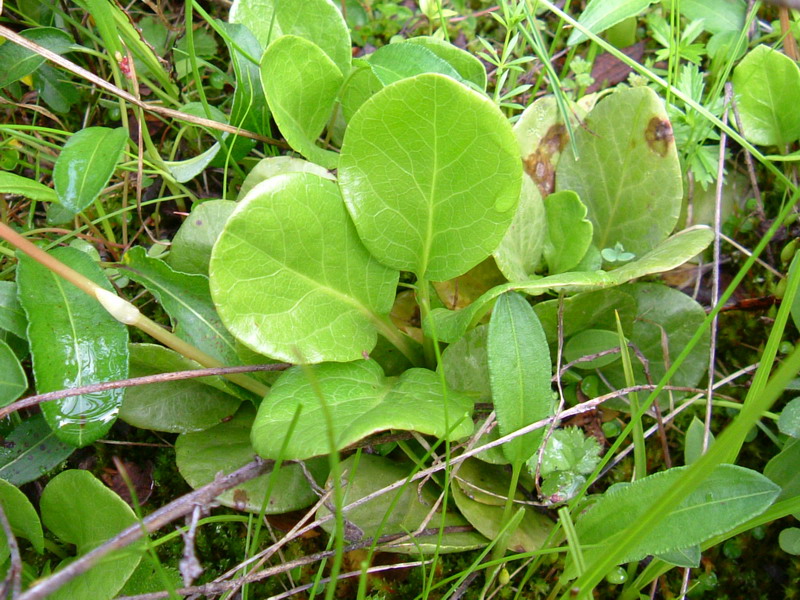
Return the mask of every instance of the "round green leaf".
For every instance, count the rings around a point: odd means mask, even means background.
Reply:
[[[778,428],[783,433],[794,438],[800,438],[800,398],[795,398],[788,403],[781,412],[778,422]]]
[[[564,346],[564,358],[568,363],[581,358],[615,348],[619,348],[620,342],[617,332],[600,329],[586,329],[571,337]],[[592,360],[578,363],[575,367],[584,370],[591,370],[602,367],[615,362],[620,359],[620,354],[618,352],[598,357]]]
[[[487,83],[486,68],[476,56],[449,42],[430,36],[416,36],[408,39],[401,43],[417,44],[426,48],[451,65],[458,73],[461,78],[474,84],[481,90],[485,90]]]
[[[88,207],[106,186],[120,159],[128,139],[128,132],[123,128],[89,127],[74,134],[64,146],[55,164],[53,171],[54,184],[59,203],[68,210],[77,213]]]
[[[254,188],[229,219],[213,250],[210,266],[211,292],[221,318],[230,332],[253,350],[274,358],[291,362],[351,361],[361,358],[363,352],[370,352],[376,343],[376,324],[391,310],[399,274],[379,264],[362,245],[348,216],[336,184],[310,173],[294,173],[270,178]]]
[[[661,99],[648,87],[635,87],[616,91],[599,102],[586,118],[584,126],[575,130],[575,145],[579,156],[574,155],[571,145],[567,145],[558,163],[556,182],[557,190],[574,190],[588,209],[588,217],[594,227],[594,242],[599,249],[612,248],[620,242],[625,250],[639,257],[650,250],[667,237],[677,224],[683,195],[681,172],[671,126]]]
[[[95,548],[137,521],[130,507],[117,495],[86,470],[69,470],[58,475],[50,481],[41,496],[40,506],[43,522],[50,531],[63,541],[76,546],[78,555],[82,555]],[[126,549],[115,554],[112,560],[106,560],[96,565],[89,571],[74,578],[47,598],[58,600],[70,600],[81,598],[104,600],[112,598],[123,586],[140,562],[141,554],[134,550]]]
[[[287,35],[272,43],[262,57],[261,68],[261,77],[263,89],[276,123],[289,144],[308,159],[327,168],[335,168],[338,160],[338,154],[319,147],[315,143],[330,119],[336,97],[343,79],[342,72],[318,46],[304,38]]]
[[[562,191],[550,195],[544,199],[546,211],[547,231],[544,243],[544,256],[551,274],[569,271],[578,265],[591,244],[593,231],[592,223],[586,219],[587,211],[586,207],[573,191]]]
[[[17,275],[20,302],[28,317],[28,332],[37,391],[42,393],[127,378],[128,370],[128,332],[126,326],[112,318],[97,301],[27,256],[20,254]],[[114,423],[125,390],[116,389],[57,400],[43,404],[42,410],[48,423],[60,439],[75,446],[86,446],[105,434]],[[58,248],[49,253],[109,291],[114,291],[96,263],[86,254],[73,248]]]
[[[28,386],[26,375],[15,353],[4,341],[0,340],[0,406],[6,406],[21,396]]]
[[[800,138],[800,114],[796,109],[795,103],[800,93],[800,70],[793,60],[781,52],[764,45],[758,45],[739,64],[734,71],[732,80],[737,97],[737,103],[741,118],[743,135],[754,144],[784,146]]]
[[[348,29],[340,10],[332,0],[303,0],[302,11],[295,0],[235,0],[230,11],[230,22],[243,24],[252,32],[263,47],[267,47],[281,36],[290,35],[301,37],[319,46],[337,66],[341,73],[348,73],[351,60],[351,43]]]
[[[324,168],[314,163],[298,158],[290,156],[270,156],[259,161],[250,171],[242,184],[237,197],[237,201],[241,201],[256,185],[267,179],[278,175],[296,172],[308,172],[335,181],[335,177]],[[200,205],[200,207],[205,206],[207,202]],[[174,253],[174,241],[172,250]]]
[[[460,275],[487,257],[499,244],[513,217],[519,197],[522,175],[517,144],[507,119],[490,100],[445,76],[434,74],[424,74],[399,81],[381,90],[363,104],[351,120],[345,134],[339,168],[340,185],[349,211],[365,245],[382,263],[401,270],[412,271],[421,278],[440,282]]]
[[[23,537],[29,540],[38,553],[42,553],[44,549],[44,539],[41,522],[35,509],[25,494],[12,484],[0,479],[0,503],[15,536]],[[6,535],[2,534],[0,538],[0,560],[4,561],[10,555]]]
[[[308,370],[298,367],[285,371],[260,406],[252,432],[253,447],[264,458],[277,458],[281,452],[284,459],[303,459],[329,453],[329,417],[336,449],[341,449],[373,433],[391,429],[410,430],[453,440],[468,436],[473,430],[471,418],[472,400],[454,391],[443,392],[440,379],[431,371],[416,368],[408,370],[398,378],[386,378],[374,360],[347,363],[325,363]],[[300,409],[299,425],[292,433],[292,438],[285,443],[288,427]],[[317,393],[322,394],[326,405],[324,410]]]
[[[384,86],[408,77],[425,73],[439,73],[457,80],[461,78],[456,70],[447,62],[429,49],[417,44],[397,43],[384,46],[378,49],[367,58],[375,74]]]
[[[791,527],[782,530],[779,535],[779,546],[786,553],[794,555],[800,555],[800,528],[795,527]]]
[[[120,411],[119,417],[126,422],[137,427],[150,430],[182,433],[200,431],[213,427],[235,413],[241,401],[227,393],[226,382],[219,377],[165,382],[127,388]],[[186,358],[167,348],[152,344],[131,344],[130,349],[130,376],[134,377],[201,368],[199,364]]]
[[[501,242],[494,252],[493,256],[499,269],[509,281],[525,281],[532,278],[539,267],[546,237],[547,225],[545,217],[545,207],[538,189],[532,180],[526,176],[523,181],[519,203],[512,222]]]
[[[166,259],[167,264],[177,271],[192,274],[207,275],[209,262],[212,248],[230,215],[236,207],[236,202],[225,200],[210,200],[194,206],[190,214],[184,221],[172,241],[169,254]]]
[[[202,432],[180,435],[176,442],[176,464],[182,476],[195,489],[212,482],[220,472],[229,473],[243,466],[252,460],[255,452],[250,442],[250,434],[256,410],[246,404],[231,420]],[[293,464],[284,464],[273,483],[265,514],[278,514],[307,507],[317,499],[299,465]],[[267,473],[225,492],[217,498],[218,502],[229,507],[259,513],[263,504],[271,473]],[[306,465],[321,485],[327,474],[327,460],[311,460]]]
[[[354,542],[363,537],[371,537],[414,532],[426,522],[439,493],[437,489],[428,484],[420,488],[417,484],[409,484],[400,490],[378,496],[344,513],[347,522],[353,526],[350,536]],[[412,466],[408,463],[399,463],[380,456],[363,454],[346,458],[340,466],[348,484],[343,488],[343,504],[350,504],[397,481],[408,478]],[[469,523],[460,515],[449,509],[443,519],[441,512],[435,513],[435,517],[427,522],[427,529],[434,529],[431,533],[381,546],[380,550],[407,554],[457,552],[483,547],[489,542],[475,531],[444,532],[439,536],[437,529],[441,524],[445,527],[465,527]],[[321,526],[329,532],[333,531],[335,521],[331,520]],[[328,516],[331,512],[324,505],[318,512],[318,517]],[[334,484],[329,480],[327,484],[329,488]]]

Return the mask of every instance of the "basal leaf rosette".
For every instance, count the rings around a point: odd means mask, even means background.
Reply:
[[[252,350],[279,360],[300,363],[356,360],[372,350],[377,340],[377,331],[390,329],[388,318],[395,294],[399,273],[378,263],[363,246],[347,213],[337,186],[329,180],[310,173],[293,173],[273,177],[256,186],[231,215],[213,249],[210,264],[211,295],[224,325],[238,339]]]
[[[498,246],[513,218],[520,193],[522,171],[516,139],[506,118],[488,98],[443,75],[423,74],[398,81],[384,88],[363,104],[351,119],[345,134],[339,165],[340,184],[346,204],[361,238],[368,249],[381,263],[396,269],[414,272],[420,279],[443,281],[462,274],[483,260]]]

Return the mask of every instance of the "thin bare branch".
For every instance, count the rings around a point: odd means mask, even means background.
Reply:
[[[114,389],[195,378],[262,371],[275,371],[284,370],[292,366],[287,363],[274,363],[270,364],[207,368],[158,374],[95,384],[30,396],[0,409],[0,419],[4,418],[16,411],[50,401],[86,394],[90,394]]]
[[[145,532],[152,533],[167,524],[192,512],[197,505],[206,506],[223,492],[263,474],[271,467],[271,462],[257,458],[239,469],[177,499],[152,513],[139,522],[135,523],[107,542],[84,555],[49,577],[40,580],[19,597],[19,600],[42,600],[79,575],[86,572],[112,552],[126,547],[141,539]]]
[[[37,54],[80,77],[85,79],[98,87],[143,109],[156,114],[201,126],[264,142],[282,148],[288,148],[288,145],[284,142],[230,125],[205,118],[194,116],[180,111],[146,103],[140,100],[133,95],[67,59],[30,40],[23,37],[7,27],[0,25],[0,36]]]

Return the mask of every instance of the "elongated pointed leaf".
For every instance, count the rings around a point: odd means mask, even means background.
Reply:
[[[0,193],[5,194],[17,194],[34,200],[52,202],[58,201],[55,191],[47,186],[37,181],[8,172],[0,172]]]
[[[580,17],[578,22],[593,33],[598,34],[628,18],[640,15],[654,0],[591,0]],[[587,39],[586,35],[576,29],[571,34],[566,43],[571,46],[582,42]]]
[[[574,190],[588,209],[588,217],[594,226],[594,243],[599,249],[612,248],[618,243],[638,257],[649,251],[668,236],[677,224],[682,198],[682,177],[671,126],[662,101],[649,87],[638,87],[618,90],[601,100],[588,115],[583,126],[575,131],[575,145],[580,158],[574,156],[571,145],[567,146],[558,163],[556,182],[557,190]]]
[[[337,449],[341,449],[373,433],[391,429],[411,430],[452,440],[468,436],[472,431],[471,400],[459,393],[451,391],[444,395],[439,378],[432,372],[424,369],[408,369],[397,379],[386,379],[381,369],[374,361],[360,361],[349,363],[328,363],[312,367],[309,372],[297,366],[283,374],[259,408],[252,434],[253,447],[262,456],[275,459],[283,447],[288,427],[299,408],[301,426],[296,428],[282,455],[284,459],[303,459],[329,453],[327,411],[331,417],[332,435]],[[310,378],[314,377],[327,406],[324,411]]]
[[[437,334],[440,340],[447,342],[454,342],[479,318],[488,311],[492,302],[503,293],[514,290],[522,291],[530,295],[540,295],[552,290],[559,290],[575,292],[596,290],[620,285],[638,277],[664,272],[679,266],[705,249],[713,238],[713,233],[707,227],[699,227],[683,231],[670,237],[640,259],[608,272],[600,271],[567,272],[529,281],[513,282],[497,286],[487,292],[466,308],[459,311],[452,311],[440,308],[434,309],[431,314],[431,318],[436,319]],[[429,336],[431,332],[430,323],[423,322],[423,327]]]
[[[89,127],[78,132],[71,137],[64,146],[55,164],[53,178],[59,203],[68,210],[77,213],[89,206],[105,187],[114,171],[128,140],[128,132],[122,128],[112,129],[104,127]]]
[[[251,191],[228,221],[213,251],[210,267],[211,291],[219,313],[228,330],[247,346],[262,354],[291,362],[349,361],[358,359],[375,346],[377,336],[376,323],[391,310],[399,274],[379,264],[362,245],[348,216],[336,185],[330,181],[309,173],[295,173],[270,178]]]
[[[37,391],[41,393],[127,378],[128,370],[128,334],[126,326],[113,319],[98,302],[26,256],[20,254],[17,276],[20,301],[29,321],[28,332]],[[119,389],[66,398],[42,404],[42,410],[49,424],[59,438],[75,446],[84,446],[103,436],[115,421],[124,390]],[[50,254],[109,291],[114,291],[101,271],[88,255],[72,248],[58,248]]]
[[[348,73],[352,56],[349,31],[340,10],[332,0],[304,0],[301,9],[295,0],[236,0],[231,8],[229,21],[243,24],[253,33],[264,49],[283,35],[291,35],[301,37],[319,46],[342,73]]]
[[[71,455],[75,448],[59,440],[49,426],[41,414],[36,414],[14,428],[12,432],[5,437],[5,446],[0,448],[0,478],[5,480],[17,486],[36,480],[62,462]]]
[[[532,308],[522,296],[512,293],[501,295],[496,304],[489,327],[488,348],[488,358],[493,401],[501,434],[505,435],[532,423],[552,415],[553,404],[550,380],[552,370],[549,349],[543,330]],[[538,450],[545,429],[541,429],[516,438],[503,445],[504,455],[513,463],[525,461]]]
[[[779,487],[757,472],[734,465],[719,465],[709,474],[708,478],[653,530],[636,544],[627,548],[623,561],[627,562],[641,559],[650,554],[658,554],[689,547],[731,529],[764,511],[775,499],[780,491]],[[615,544],[615,536],[641,517],[653,502],[678,480],[687,467],[679,467],[649,476],[633,483],[612,485],[594,505],[577,519],[576,526],[578,537],[583,547],[586,562],[590,564]]]
[[[105,542],[125,528],[136,522],[136,518],[130,507],[117,495],[86,470],[69,470],[58,475],[50,481],[42,494],[40,507],[44,524],[55,535],[63,541],[76,546],[78,555],[82,555]],[[72,579],[47,597],[58,600],[73,600],[79,598],[106,600],[114,597],[137,567],[142,555],[134,549],[127,549],[94,566],[91,570]]]
[[[361,238],[372,254],[387,266],[416,273],[418,277],[434,281],[443,281],[462,274],[483,260],[496,248],[513,218],[519,196],[522,173],[516,141],[507,120],[490,100],[447,77],[435,74],[424,74],[399,81],[381,90],[364,103],[350,121],[343,144],[339,173],[343,196]]]
[[[272,43],[264,54],[261,64],[261,79],[265,95],[276,123],[289,144],[309,160],[328,168],[336,168],[339,156],[318,146],[314,143],[330,120],[336,97],[343,80],[343,74],[332,60],[314,43],[300,37],[287,35]]]
[[[162,260],[148,257],[143,247],[137,246],[128,251],[124,258],[124,269],[129,278],[146,287],[155,297],[170,316],[174,326],[174,333],[178,336],[229,366],[240,364],[233,337],[225,328],[215,309],[211,298],[208,279],[204,276],[176,272]]]

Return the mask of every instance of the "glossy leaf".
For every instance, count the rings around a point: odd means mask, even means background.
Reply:
[[[44,550],[44,537],[41,522],[35,509],[25,494],[12,484],[0,479],[0,503],[7,519],[15,536],[29,540],[36,551],[41,554]],[[9,555],[9,550],[7,538],[5,534],[0,537],[0,560],[5,562]]]
[[[236,201],[241,201],[256,185],[269,178],[279,175],[300,172],[312,173],[335,182],[335,177],[324,168],[314,163],[301,159],[289,156],[275,156],[262,159],[251,169],[241,187]]]
[[[140,428],[166,432],[185,433],[209,429],[234,415],[242,400],[229,395],[227,382],[219,377],[165,382],[127,388],[119,416],[125,422]],[[201,368],[199,364],[185,358],[173,351],[161,346],[150,344],[133,344],[130,348],[130,377],[134,377]]]
[[[189,181],[204,171],[220,151],[221,145],[217,142],[212,145],[206,150],[196,156],[180,161],[163,161],[173,179],[179,183],[184,183]]]
[[[425,522],[438,496],[439,491],[428,484],[419,489],[417,484],[408,484],[400,490],[376,497],[354,508],[344,512],[345,519],[354,526],[351,536],[353,542],[366,537],[413,533]],[[448,511],[443,520],[441,513],[435,513],[435,518],[427,522],[426,529],[434,531],[429,534],[382,545],[380,550],[410,554],[419,554],[458,552],[485,546],[489,541],[478,533],[470,531],[448,533],[443,532],[439,541],[438,527],[465,527],[470,524],[456,512]],[[396,462],[379,456],[362,454],[346,458],[340,465],[345,475],[346,484],[343,489],[344,505],[349,504],[397,481],[407,478],[410,472],[410,465]],[[318,517],[324,517],[331,513],[324,505],[318,512]],[[327,531],[333,532],[333,520],[322,525]],[[330,480],[325,487],[333,486]]]
[[[800,115],[795,109],[795,103],[800,91],[800,69],[794,61],[784,54],[765,45],[759,45],[747,54],[735,69],[732,78],[742,125],[743,135],[754,144],[784,146],[790,144],[800,138]]]
[[[699,544],[760,514],[775,500],[781,489],[759,473],[738,466],[724,464],[716,467],[699,487],[685,498],[677,508],[669,514],[644,538],[626,548],[623,561],[628,562],[642,559],[649,554],[658,554]],[[608,489],[589,509],[578,517],[576,528],[587,563],[591,563],[613,546],[618,535],[643,515],[656,500],[681,477],[686,467],[678,467],[646,477],[633,483],[617,484]]]
[[[0,172],[0,194],[17,194],[37,201],[56,202],[57,198],[55,191],[47,186],[35,180],[8,172]]]
[[[148,257],[144,247],[138,246],[127,251],[123,260],[124,272],[128,277],[144,286],[159,302],[169,315],[174,327],[174,334],[229,366],[239,364],[234,339],[225,328],[216,311],[211,298],[208,279],[204,276],[176,272],[162,260]]]
[[[565,272],[577,266],[585,254],[592,240],[593,228],[592,223],[586,219],[587,213],[586,207],[573,191],[562,191],[550,195],[544,199],[547,226],[543,252],[551,274]]]
[[[220,315],[228,330],[247,346],[262,354],[291,362],[351,361],[361,358],[363,352],[370,352],[376,343],[376,326],[391,309],[399,274],[379,264],[362,245],[348,216],[338,190],[332,182],[309,173],[295,173],[270,178],[255,188],[230,218],[214,249],[210,266],[212,295]]]
[[[304,0],[301,11],[293,0],[235,0],[230,11],[230,22],[243,24],[253,33],[264,49],[283,36],[289,35],[301,37],[319,46],[342,73],[348,73],[351,60],[351,45],[348,28],[337,5],[330,0]]]
[[[250,441],[250,433],[256,411],[246,404],[231,420],[201,432],[180,435],[176,442],[176,464],[183,478],[195,489],[212,482],[221,473],[229,473],[252,461],[255,452]],[[266,508],[266,514],[278,514],[301,509],[313,504],[317,498],[298,464],[284,464],[272,485],[271,492]],[[259,513],[265,498],[271,471],[224,493],[216,499],[225,506],[250,512]],[[321,486],[327,474],[327,459],[309,461],[306,466]]]
[[[14,485],[19,486],[39,478],[57,466],[72,454],[74,447],[59,440],[46,422],[42,414],[36,414],[16,426],[12,432],[5,437],[5,445],[0,448],[0,477]]]
[[[0,284],[0,328],[9,332],[22,339],[26,339],[27,320],[17,297],[17,286],[15,282],[3,281]]]
[[[414,272],[422,279],[441,281],[460,275],[483,260],[496,248],[513,218],[521,184],[521,171],[515,139],[506,119],[491,101],[447,77],[435,74],[424,74],[399,81],[383,89],[365,102],[351,120],[345,134],[340,162],[339,175],[343,196],[363,242],[378,260],[390,267]]]
[[[567,146],[558,164],[556,182],[557,190],[574,190],[588,209],[588,216],[594,227],[594,243],[599,249],[612,248],[618,243],[638,257],[651,250],[668,236],[677,223],[683,195],[681,172],[671,127],[661,99],[649,87],[637,87],[618,90],[601,100],[587,116],[584,126],[575,130],[575,145],[580,158],[574,156],[571,145]]]
[[[424,47],[451,65],[458,73],[462,79],[472,83],[480,90],[486,90],[487,81],[486,68],[476,56],[449,42],[444,41],[432,36],[417,36],[406,39],[402,43],[416,44]]]
[[[28,317],[28,332],[37,391],[41,393],[126,378],[128,370],[128,334],[126,326],[113,319],[98,302],[26,256],[20,254],[17,275],[20,302]],[[60,439],[76,446],[84,446],[103,436],[110,428],[117,415],[123,394],[122,388],[56,400],[42,405],[45,418]],[[100,269],[88,255],[73,248],[59,248],[50,252],[53,256],[109,291],[114,291]]]
[[[497,266],[509,281],[526,281],[534,276],[540,265],[546,237],[547,225],[545,215],[545,206],[537,187],[529,177],[524,177],[518,206],[511,224],[501,242],[493,254]]]
[[[360,361],[349,363],[325,363],[306,370],[298,366],[285,372],[260,406],[252,434],[253,447],[264,458],[276,458],[283,447],[288,427],[299,408],[301,426],[294,430],[283,454],[283,459],[302,459],[330,453],[326,411],[330,416],[336,448],[341,449],[371,434],[390,429],[410,430],[451,440],[463,438],[472,432],[472,400],[454,391],[443,392],[440,379],[432,372],[424,369],[409,369],[398,378],[387,379],[375,361]],[[321,406],[315,388],[322,394],[326,405],[325,411]]]
[[[590,0],[580,17],[578,22],[594,34],[598,34],[628,18],[637,16],[643,13],[646,8],[656,0]],[[587,36],[575,28],[568,39],[567,45],[571,46],[585,41]]]
[[[437,73],[448,76],[457,80],[461,79],[460,75],[449,63],[427,48],[418,44],[399,43],[382,46],[369,56],[368,60],[374,73],[382,84],[386,86],[402,79],[425,73]]]
[[[59,203],[68,210],[77,213],[89,206],[106,186],[123,154],[128,138],[128,133],[124,128],[88,127],[76,133],[67,141],[55,163],[53,174],[54,184]]]
[[[11,403],[20,397],[28,387],[27,378],[18,358],[8,344],[0,339],[0,406],[5,406]]]
[[[552,415],[553,407],[552,391],[550,382],[552,369],[548,344],[541,326],[532,308],[522,296],[512,293],[501,295],[496,303],[489,326],[488,345],[488,359],[493,402],[501,434],[506,435],[516,430]],[[504,455],[513,463],[525,461],[538,450],[544,431],[540,429],[516,438],[503,445]]]
[[[136,517],[130,507],[117,495],[86,470],[68,470],[51,479],[42,494],[40,504],[42,519],[46,527],[63,542],[75,545],[78,555],[85,554],[136,522]],[[114,597],[137,567],[141,559],[141,554],[135,550],[127,549],[113,555],[112,559],[100,562],[89,571],[72,579],[47,597],[56,600],[72,600],[78,598],[91,598],[97,600],[106,600]]]
[[[185,273],[207,276],[210,258],[212,249],[227,220],[236,207],[236,202],[225,200],[210,200],[194,206],[189,216],[185,219],[172,241],[169,254],[166,259],[167,264],[175,270]]]
[[[337,95],[343,80],[342,73],[334,62],[315,44],[301,37],[286,35],[271,44],[263,56],[261,63],[261,79],[265,95],[276,123],[289,144],[309,160],[328,168],[336,168],[338,159],[338,154],[318,146],[314,143],[329,122]]]

